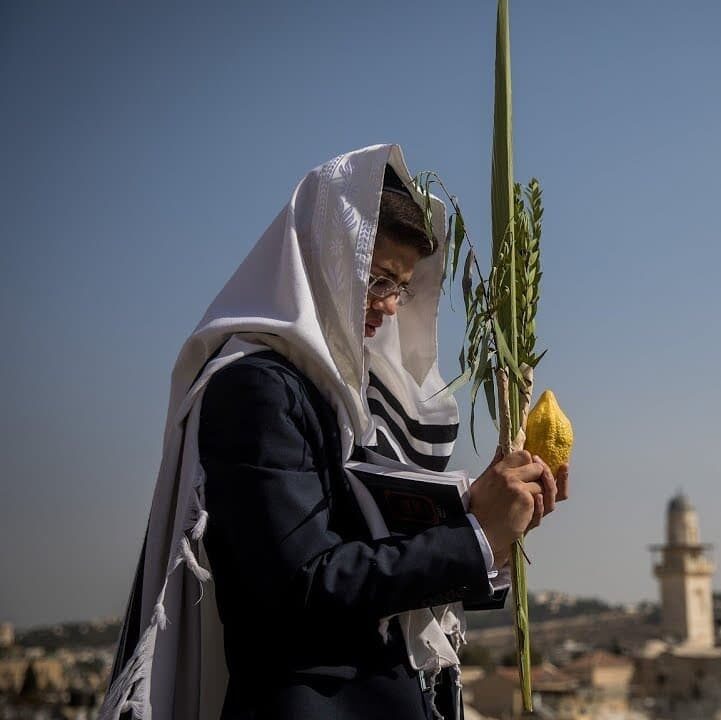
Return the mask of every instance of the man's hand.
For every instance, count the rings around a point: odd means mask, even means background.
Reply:
[[[490,465],[471,485],[469,510],[475,515],[493,551],[496,566],[500,567],[507,561],[512,543],[526,532],[539,524],[542,517],[554,509],[556,500],[566,499],[568,492],[568,466],[562,466],[556,480],[545,463],[537,456],[533,457],[526,451],[516,451],[503,458],[499,449]]]
[[[535,503],[533,516],[529,525],[526,530],[526,533],[540,524],[541,519],[555,509],[555,503],[568,499],[569,471],[569,466],[567,463],[560,465],[554,479],[549,467],[539,456],[533,456],[532,460],[544,466],[544,472],[542,476],[544,491],[542,495],[533,496]]]

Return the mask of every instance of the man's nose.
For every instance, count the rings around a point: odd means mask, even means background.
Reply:
[[[376,298],[372,303],[372,308],[380,311],[389,316],[395,315],[397,310],[399,297],[397,293],[393,293],[383,298]]]

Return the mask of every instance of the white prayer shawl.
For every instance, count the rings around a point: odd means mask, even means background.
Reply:
[[[214,372],[243,356],[269,347],[287,358],[315,384],[337,414],[345,462],[356,446],[374,446],[381,431],[403,463],[424,458],[445,462],[452,451],[458,419],[454,398],[438,392],[445,384],[438,371],[436,323],[442,275],[445,211],[442,201],[432,199],[433,229],[441,247],[435,254],[418,262],[413,279],[415,299],[384,320],[373,339],[364,339],[365,303],[385,167],[389,163],[420,204],[399,146],[378,145],[341,155],[310,172],[297,186],[288,204],[272,223],[214,301],[181,350],[173,372],[162,459],[150,513],[142,571],[141,598],[138,637],[129,639],[136,647],[107,692],[99,717],[110,720],[131,709],[134,718],[219,718],[227,684],[222,634],[202,540],[208,517],[204,507],[204,475],[198,452],[198,423],[203,392]],[[455,651],[465,629],[462,608],[458,605],[402,613],[399,618],[412,667],[432,674],[459,661]],[[373,537],[388,535],[378,508],[357,481],[352,486]],[[270,622],[270,618],[254,617],[249,622]],[[389,619],[378,619],[382,633]]]

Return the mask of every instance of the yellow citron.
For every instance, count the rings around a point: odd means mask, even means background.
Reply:
[[[569,462],[573,443],[573,429],[571,423],[559,406],[554,393],[550,390],[545,390],[529,413],[526,428],[526,439],[524,448],[533,455],[538,455],[546,462],[555,476],[560,465]]]

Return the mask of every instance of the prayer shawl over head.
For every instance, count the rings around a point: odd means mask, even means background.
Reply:
[[[457,407],[452,397],[436,393],[445,386],[437,367],[436,321],[442,276],[445,210],[440,200],[432,199],[433,230],[440,247],[436,253],[419,261],[412,280],[416,298],[384,321],[373,339],[364,339],[365,304],[385,168],[390,165],[420,205],[399,146],[377,145],[336,157],[303,177],[288,202],[210,306],[200,323],[181,349],[173,374],[161,465],[154,494],[145,544],[130,600],[110,687],[99,715],[106,720],[131,710],[135,718],[219,718],[227,682],[222,633],[202,541],[208,517],[204,507],[204,475],[198,455],[198,423],[203,391],[214,372],[246,354],[270,348],[286,357],[315,384],[336,412],[346,462],[356,446],[375,447],[380,432],[400,461],[443,470],[451,453],[457,429]],[[462,614],[456,606],[407,612],[399,616],[411,666],[431,674],[446,666],[459,664],[455,649],[464,629]],[[380,513],[363,486],[350,480],[373,537],[387,535]],[[247,618],[249,622],[273,622],[262,617]],[[388,621],[378,618],[381,633]]]

